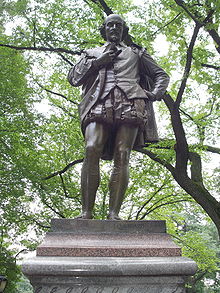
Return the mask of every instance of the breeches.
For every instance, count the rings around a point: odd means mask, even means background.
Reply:
[[[90,110],[85,117],[83,123],[83,128],[85,129],[87,125],[91,122],[99,122],[111,127],[116,127],[122,123],[143,128],[146,122],[147,116],[144,99],[137,99],[139,98],[132,99],[128,99],[124,93],[119,87],[114,87],[110,92],[105,98],[95,104]]]

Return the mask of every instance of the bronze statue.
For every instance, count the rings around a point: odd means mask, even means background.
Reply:
[[[132,46],[126,46],[123,40],[128,33],[128,28],[122,18],[119,15],[113,14],[107,17],[100,31],[106,42],[103,46],[86,50],[78,63],[69,72],[68,79],[71,85],[76,86],[82,86],[83,99],[80,104],[79,109],[82,129],[85,139],[85,156],[82,171],[81,179],[82,201],[82,213],[80,218],[87,219],[91,219],[97,190],[100,182],[99,165],[100,158],[114,160],[114,165],[109,184],[110,195],[108,219],[115,220],[119,220],[119,213],[127,187],[129,178],[129,159],[131,150],[137,146],[142,146],[147,142],[153,142],[158,141],[157,131],[153,109],[152,102],[161,99],[169,83],[169,76],[155,62],[149,55],[146,50],[136,45]]]

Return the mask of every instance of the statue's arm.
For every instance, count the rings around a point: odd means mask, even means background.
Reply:
[[[111,48],[103,53],[101,53],[98,57],[94,57],[92,51],[85,51],[82,56],[82,57],[78,63],[70,69],[68,76],[68,80],[72,86],[78,86],[82,85],[87,82],[88,78],[93,77],[98,74],[99,70],[104,67],[105,67],[113,61],[121,52],[121,50],[119,50],[113,46]]]
[[[161,100],[161,99],[167,88],[170,79],[168,75],[153,59],[147,52],[148,51],[144,50],[141,56],[141,74],[146,75],[152,79],[153,83],[153,87],[151,90],[151,94],[156,97],[154,98],[157,100]]]
[[[88,56],[85,52],[82,56],[78,63],[73,66],[70,70],[68,74],[68,80],[70,83],[72,85],[76,87],[84,84],[89,77],[93,75],[98,73],[98,69],[94,62],[96,58]]]

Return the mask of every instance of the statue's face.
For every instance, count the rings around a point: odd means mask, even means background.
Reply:
[[[122,40],[122,36],[124,27],[123,20],[119,17],[121,16],[115,15],[111,15],[106,19],[105,26],[106,34],[106,38],[108,42],[113,42],[118,43]]]

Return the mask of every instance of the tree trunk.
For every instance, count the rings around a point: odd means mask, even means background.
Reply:
[[[198,183],[195,182],[191,179],[185,174],[178,172],[175,170],[176,171],[172,174],[174,178],[178,183],[188,194],[192,196],[197,203],[203,208],[213,221],[215,224],[218,230],[219,236],[220,238],[220,205],[218,201],[202,186]]]

